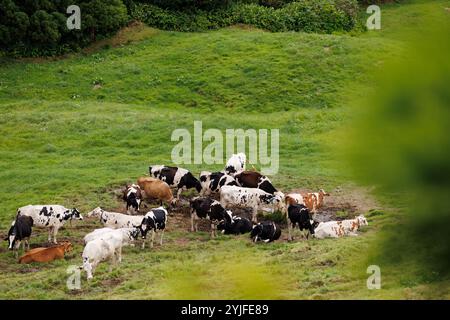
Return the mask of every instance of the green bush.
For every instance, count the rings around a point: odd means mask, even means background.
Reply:
[[[66,25],[67,18],[66,9],[74,1],[64,0],[55,1],[43,0],[0,0],[0,50],[16,56],[28,56],[55,55],[78,49],[97,39],[110,35],[122,26],[128,21],[126,8],[121,0],[82,0],[76,1],[81,10],[81,30],[69,30]]]
[[[356,27],[358,10],[356,0],[303,0],[301,1],[291,2],[278,9],[271,6],[265,6],[254,3],[240,3],[218,9],[210,10],[188,9],[190,10],[173,10],[150,4],[136,4],[131,13],[132,17],[149,25],[160,29],[180,31],[202,31],[237,24],[246,24],[274,32],[289,31],[297,31],[331,33],[337,31],[348,31]]]

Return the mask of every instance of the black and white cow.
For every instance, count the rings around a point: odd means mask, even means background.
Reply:
[[[220,202],[224,208],[229,208],[227,207],[234,206],[243,208],[245,207],[252,208],[252,221],[257,223],[257,215],[258,209],[263,208],[266,206],[274,206],[281,209],[283,205],[282,197],[278,195],[274,195],[266,192],[260,189],[254,188],[248,188],[233,186],[223,186],[220,191]]]
[[[217,229],[221,231],[224,234],[232,234],[236,235],[240,234],[244,234],[252,231],[253,225],[251,221],[249,219],[236,216],[231,216],[231,221],[229,220],[224,220],[220,222],[217,226]],[[229,209],[228,212],[230,212]]]
[[[154,165],[149,167],[149,172],[150,176],[166,182],[171,188],[177,188],[177,200],[179,200],[179,197],[182,191],[193,188],[195,188],[200,194],[202,187],[199,180],[195,178],[191,172],[186,169],[161,165]]]
[[[239,153],[237,154],[233,154],[227,162],[225,167],[225,171],[228,175],[232,175],[233,176],[238,173],[245,170],[246,159],[246,155],[243,153]]]
[[[193,232],[198,230],[198,219],[209,219],[211,223],[211,237],[215,237],[216,235],[217,224],[224,220],[231,222],[231,212],[227,212],[221,204],[217,201],[208,197],[197,197],[190,200],[191,214],[191,231]]]
[[[23,241],[23,248],[25,252],[25,245],[27,246],[27,250],[29,250],[29,239],[32,233],[33,219],[28,216],[17,216],[15,220],[13,221],[9,230],[8,235],[4,240],[9,242],[8,247],[9,250],[14,250],[14,254],[17,259],[18,254],[18,250],[22,241]]]
[[[281,234],[281,228],[277,227],[275,223],[271,221],[265,221],[263,222],[256,224],[258,225],[253,226],[250,236],[253,240],[254,242],[261,241],[262,241],[266,243],[274,241],[280,238]]]
[[[20,208],[16,211],[18,216],[30,216],[33,220],[34,226],[48,228],[49,230],[48,241],[51,242],[57,243],[56,236],[59,230],[67,221],[72,220],[84,220],[80,213],[76,208],[70,209],[64,207],[60,205],[29,205]]]
[[[130,208],[132,208],[136,214],[139,210],[139,208],[142,201],[142,194],[141,189],[138,184],[133,184],[131,185],[127,185],[123,195],[123,200],[126,201],[126,207],[127,213],[130,213]]]
[[[306,238],[308,238],[309,234],[314,235],[314,230],[316,223],[312,220],[311,215],[308,209],[305,205],[301,204],[292,204],[288,206],[288,215],[287,219],[288,227],[288,240],[291,241],[292,239],[291,233],[292,229],[298,226],[300,231],[307,230]]]
[[[145,246],[145,241],[148,231],[152,231],[151,240],[151,247],[152,249],[156,231],[161,233],[160,238],[160,244],[162,247],[163,241],[163,236],[167,221],[168,214],[167,210],[162,207],[158,207],[150,210],[145,216],[140,227],[141,233],[144,240],[142,244],[143,250]]]
[[[213,172],[213,173],[206,171],[202,171],[199,178],[202,188],[200,195],[205,196],[203,195],[208,195],[212,193],[216,193],[220,191],[220,188],[226,185],[232,185],[236,186],[238,185],[233,176],[227,174],[223,172]]]

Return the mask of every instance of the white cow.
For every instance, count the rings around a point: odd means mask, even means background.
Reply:
[[[315,230],[314,237],[321,239],[328,237],[339,238],[337,237],[342,237],[346,235],[355,236],[359,235],[356,232],[360,226],[369,225],[366,219],[362,214],[354,219],[350,219],[341,221],[335,221],[321,222]]]
[[[233,154],[227,162],[225,168],[225,172],[228,174],[233,176],[245,170],[246,162],[246,155],[243,153],[239,153],[237,154]]]
[[[106,211],[98,207],[93,210],[86,215],[89,217],[98,217],[105,226],[113,229],[137,227],[141,226],[144,215],[133,215],[133,216],[125,214]]]
[[[87,243],[83,251],[82,256],[83,263],[82,268],[86,271],[87,275],[87,279],[92,279],[96,268],[100,262],[106,261],[110,261],[110,266],[109,271],[111,271],[113,266],[116,265],[117,261],[116,252],[121,242],[117,239],[109,239],[97,238]]]
[[[17,211],[17,216],[30,216],[33,220],[33,226],[47,228],[49,229],[48,237],[48,241],[51,242],[57,243],[56,236],[60,228],[69,220],[84,220],[80,213],[76,208],[70,209],[60,205],[26,205],[28,206],[20,207]]]
[[[248,188],[233,186],[223,186],[220,191],[220,203],[224,208],[228,208],[232,206],[241,207],[248,207],[253,209],[252,216],[252,221],[257,223],[257,215],[258,209],[262,208],[267,205],[271,205],[282,206],[282,198],[278,195],[270,194],[262,190],[255,188]]]

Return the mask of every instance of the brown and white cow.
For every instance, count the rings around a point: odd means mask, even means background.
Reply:
[[[324,200],[324,196],[329,196],[328,192],[327,194],[323,189],[320,189],[319,192],[302,194],[303,199],[303,203],[313,214],[317,213],[317,210],[323,206]]]

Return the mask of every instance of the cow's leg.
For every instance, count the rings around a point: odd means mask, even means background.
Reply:
[[[287,222],[288,226],[288,241],[292,241],[293,240],[292,233],[292,224],[289,220],[288,218]]]
[[[257,208],[253,208],[252,217],[252,222],[257,223],[257,215],[258,211]]]
[[[18,251],[20,248],[21,241],[19,240],[17,241],[16,242],[13,248],[14,257],[17,259],[18,257]]]
[[[210,227],[211,238],[214,238],[214,224],[212,221]]]
[[[48,242],[50,243],[52,242],[52,238],[53,230],[54,227],[50,227],[48,231]]]
[[[191,212],[191,232],[194,232],[194,212]]]
[[[58,228],[57,227],[53,227],[53,240],[54,244],[57,244],[57,240],[56,237],[58,230]]]
[[[178,201],[179,199],[181,194],[184,188],[185,187],[180,187],[182,188],[178,188],[177,193],[177,197],[176,197]]]
[[[156,231],[154,230],[150,231],[152,232],[151,237],[151,248],[155,247],[154,246],[154,240]]]
[[[143,240],[142,245],[142,247],[140,248],[144,249],[145,247],[145,243],[146,239],[141,239]]]
[[[122,259],[122,247],[119,247],[117,250],[118,259],[118,263],[121,263]]]
[[[163,242],[164,229],[162,230],[161,231],[160,242],[160,246],[162,246]]]

